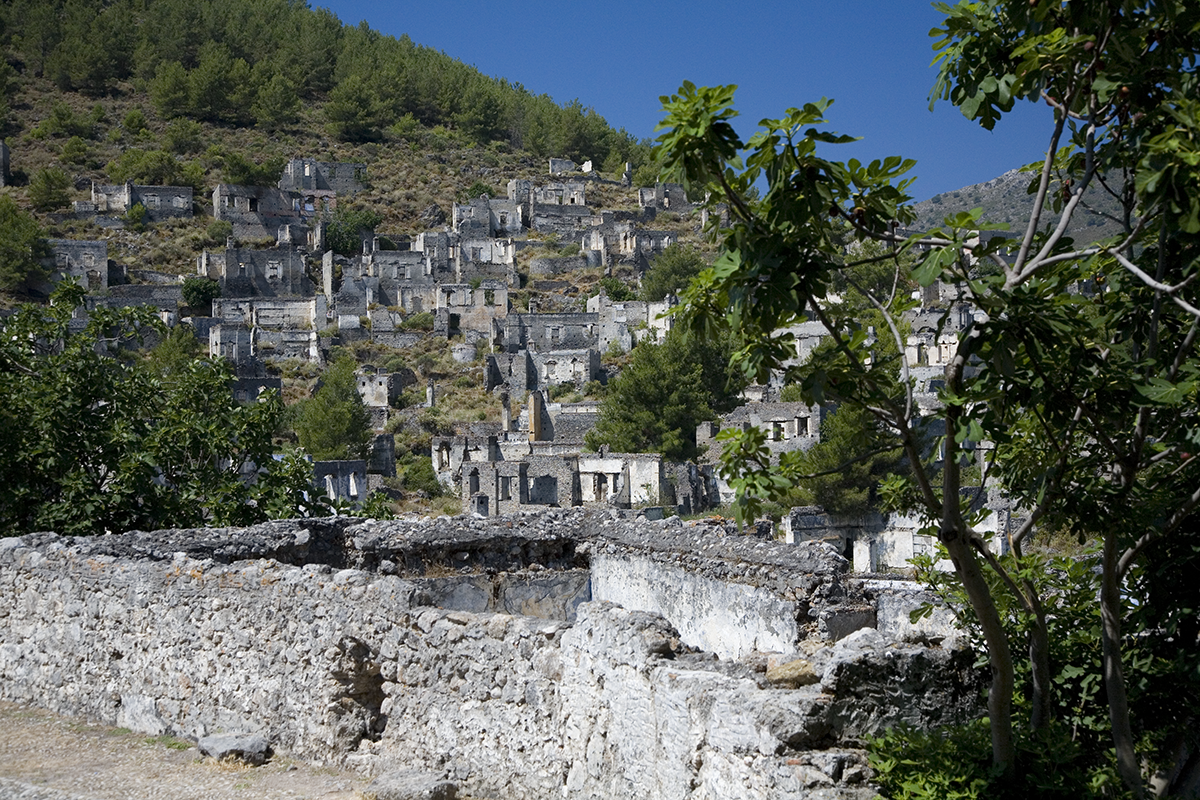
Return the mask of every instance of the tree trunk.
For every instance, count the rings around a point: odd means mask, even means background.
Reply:
[[[1007,773],[1014,768],[1015,753],[1012,731],[1012,709],[1014,674],[1011,652],[996,606],[974,551],[961,530],[943,528],[940,534],[941,541],[945,544],[974,611],[979,619],[987,646],[992,678],[988,699],[988,709],[992,740],[993,764]]]
[[[1121,650],[1121,611],[1117,572],[1118,557],[1114,536],[1105,536],[1101,592],[1101,629],[1103,676],[1110,714],[1110,721],[1118,770],[1121,778],[1136,798],[1144,798],[1144,785],[1137,761],[1129,715],[1128,699],[1123,674]]]
[[[1049,637],[1044,607],[1034,587],[1026,584],[1026,589],[1034,614],[1034,621],[1029,640],[1029,654],[1031,666],[1032,690],[1032,704],[1030,722],[1031,730],[1037,731],[1049,724],[1052,714],[1053,687],[1049,655]]]

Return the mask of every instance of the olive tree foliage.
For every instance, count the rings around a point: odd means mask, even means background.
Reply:
[[[1099,543],[1098,681],[1107,709],[1111,756],[1124,786],[1135,796],[1176,791],[1199,778],[1194,706],[1180,702],[1157,721],[1140,714],[1130,691],[1126,609],[1172,600],[1148,594],[1147,570],[1166,568],[1152,554],[1170,545],[1192,547],[1200,492],[1197,336],[1200,332],[1200,294],[1195,283],[1200,229],[1200,99],[1196,68],[1200,42],[1200,7],[1196,3],[984,0],[937,6],[946,19],[934,33],[938,78],[932,94],[990,130],[1018,100],[1047,103],[1047,137],[1029,148],[1044,155],[1028,167],[1033,209],[1009,260],[1000,257],[1000,242],[979,246],[976,232],[993,227],[975,211],[948,218],[941,229],[906,237],[894,231],[913,219],[906,192],[913,163],[894,156],[868,164],[826,158],[832,146],[852,139],[825,130],[828,99],[792,108],[744,142],[732,126],[734,87],[683,87],[663,102],[667,115],[658,139],[663,175],[730,207],[729,226],[715,231],[724,251],[684,296],[691,322],[700,329],[732,326],[743,343],[733,360],[748,378],[763,380],[796,352],[786,326],[809,318],[823,323],[833,345],[804,365],[784,370],[810,400],[863,409],[896,438],[908,470],[884,488],[893,502],[919,511],[947,551],[986,648],[992,675],[988,701],[993,763],[1002,774],[1017,771],[1013,716],[1017,652],[1028,660],[1028,681],[1016,696],[1034,732],[1054,724],[1057,668],[1050,658],[1048,620],[1058,613],[1058,598],[1031,567],[1029,544],[1037,529],[1060,528]],[[843,255],[846,238],[877,239],[901,251],[920,243],[930,249],[909,276],[923,285],[953,281],[981,314],[960,333],[933,418],[919,418],[899,321],[909,302],[905,292],[872,291],[868,296],[885,323],[877,335],[895,339],[894,358],[877,359],[865,327],[830,290],[849,265]],[[1027,513],[1024,523],[1006,532],[1008,557],[993,555],[961,490],[966,451],[990,442],[981,483],[1004,488]],[[1121,236],[1076,248],[1068,231],[1089,187],[1112,193],[1120,203]],[[748,461],[740,483],[749,500],[787,489],[793,479],[750,457],[761,449],[749,433],[731,432],[726,440],[732,457]],[[1021,635],[1006,629],[996,607],[1002,594],[1030,621]],[[936,429],[936,447],[922,445],[923,431]],[[1186,608],[1158,608],[1169,619]],[[995,269],[971,269],[990,260]]]
[[[51,307],[27,304],[5,319],[0,330],[0,516],[0,537],[44,530],[74,535],[169,527],[249,524],[271,518],[301,516],[317,509],[305,499],[311,483],[311,467],[295,453],[276,461],[271,439],[284,413],[277,393],[245,406],[234,402],[231,389],[233,374],[226,362],[197,359],[179,351],[177,339],[168,337],[173,354],[145,361],[136,349],[143,331],[163,332],[161,323],[145,309],[93,309],[83,330],[73,333],[68,325],[84,291],[68,283],[54,293]]]

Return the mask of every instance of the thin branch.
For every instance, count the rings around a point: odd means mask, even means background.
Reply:
[[[1061,213],[1059,221],[1055,229],[1034,258],[1022,269],[1009,277],[1006,281],[1006,288],[1011,288],[1023,282],[1042,267],[1042,262],[1046,259],[1053,248],[1061,239],[1069,225],[1075,209],[1078,205],[1093,173],[1093,167],[1089,167],[1078,186],[1075,190]]]
[[[847,269],[868,264],[881,262],[887,260],[894,260],[898,255],[894,252],[889,252],[882,255],[867,258],[846,263],[841,266],[841,269]]]
[[[1156,281],[1127,258],[1116,252],[1112,252],[1114,257],[1125,269],[1133,274],[1149,287],[1163,292],[1177,305],[1195,317],[1200,318],[1200,309],[1178,297],[1174,293],[1188,284],[1191,278],[1175,286],[1170,286]]]
[[[898,350],[901,370],[901,384],[904,388],[905,396],[905,404],[904,419],[911,419],[913,400],[910,379],[910,370],[907,358],[905,344],[892,316],[887,310],[871,293],[866,291],[846,275],[847,282],[865,296],[882,316],[892,334]]]
[[[987,547],[986,542],[972,529],[968,531],[970,541],[976,550],[1011,591],[1021,602],[1025,610],[1030,613],[1034,613],[1034,608],[1031,600],[1020,588],[995,556]]]
[[[904,450],[910,461],[910,465],[928,508],[936,509],[938,505],[930,480],[921,463],[919,448],[910,425],[910,417],[901,416],[900,410],[885,394],[883,400],[892,407],[885,412],[864,406],[883,421],[887,422],[896,428],[903,443]],[[868,372],[853,354],[847,345],[839,330],[835,328],[822,307],[814,301],[811,296],[805,296],[805,300],[807,305],[818,318],[836,345],[863,376],[868,376]]]
[[[1189,285],[1194,280],[1195,275],[1190,276],[1179,283],[1174,285],[1164,283],[1152,277],[1116,251],[1110,251],[1125,268],[1139,278],[1149,287],[1169,295],[1179,291]]]
[[[1017,258],[1012,268],[1012,273],[1020,273],[1028,257],[1030,248],[1039,224],[1042,211],[1044,207],[1054,160],[1058,148],[1058,144],[1065,122],[1065,117],[1056,114],[1056,121],[1054,129],[1044,162],[1038,190],[1035,199],[1034,205]]]
[[[1177,376],[1187,356],[1195,342],[1200,329],[1200,320],[1193,319],[1192,324],[1177,352],[1168,376],[1170,380],[1174,380]]]

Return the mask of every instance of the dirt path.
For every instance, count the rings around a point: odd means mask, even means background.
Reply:
[[[46,711],[0,702],[0,800],[153,800],[256,800],[270,798],[325,800],[360,800],[369,781],[351,771],[316,767],[278,755],[261,768],[234,767],[202,757],[193,743],[167,737],[150,737],[80,719],[57,716]]]

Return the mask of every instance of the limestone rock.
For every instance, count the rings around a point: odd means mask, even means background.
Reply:
[[[443,209],[437,204],[430,204],[421,214],[419,218],[420,222],[427,228],[432,228],[446,224],[446,215]]]
[[[767,682],[792,688],[797,688],[814,684],[820,682],[820,676],[809,662],[803,659],[796,659],[788,662],[768,667],[766,674]]]
[[[135,732],[157,736],[163,734],[167,731],[167,726],[158,713],[155,701],[151,698],[138,694],[121,695],[120,711],[117,716],[117,724]]]
[[[437,774],[407,770],[382,774],[367,787],[366,795],[381,800],[455,800],[457,793],[457,785]]]
[[[262,765],[266,761],[270,748],[268,740],[261,735],[245,733],[212,734],[199,740],[198,747],[201,753],[219,760],[234,759],[256,766]]]

